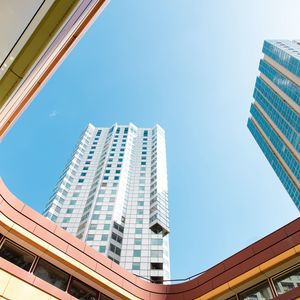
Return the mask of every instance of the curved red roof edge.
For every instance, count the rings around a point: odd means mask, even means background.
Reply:
[[[0,206],[0,212],[17,224],[71,257],[79,261],[88,267],[135,296],[144,299],[165,299],[193,299],[209,292],[227,282],[297,245],[300,244],[300,218],[293,221],[221,262],[209,269],[203,274],[187,282],[168,285],[151,283],[141,279],[126,270],[69,233],[28,206],[11,193],[0,177],[0,195],[2,199]]]

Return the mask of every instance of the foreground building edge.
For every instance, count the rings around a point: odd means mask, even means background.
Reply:
[[[80,1],[76,0],[69,1],[59,0],[55,0],[41,20],[37,21],[37,27],[29,34],[24,27],[24,33],[28,35],[28,39],[25,44],[21,47],[11,63],[7,68],[3,77],[0,76],[0,141],[25,110],[56,69],[80,39],[99,14],[103,11],[109,0],[84,0]],[[14,46],[18,46],[18,40]],[[4,65],[9,64],[6,60]],[[49,2],[45,2],[45,7]],[[13,47],[11,51],[16,51]]]
[[[94,250],[27,206],[10,193],[2,180],[0,186],[0,222],[1,244],[3,248],[3,242],[19,245],[24,248],[35,256],[33,266],[38,258],[59,268],[73,280],[78,279],[103,295],[102,299],[223,299],[227,299],[271,278],[275,275],[300,263],[300,218],[292,222],[213,267],[194,279],[184,283],[172,285],[162,285],[147,282],[137,277]],[[39,278],[32,268],[27,271],[4,258],[0,257],[0,295],[6,299],[24,299],[24,294],[29,299],[77,299],[67,292]],[[300,298],[300,286],[280,296],[273,295],[273,299],[295,299]]]

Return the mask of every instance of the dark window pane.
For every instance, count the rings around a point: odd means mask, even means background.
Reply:
[[[1,257],[7,260],[23,269],[27,271],[29,271],[34,259],[34,256],[23,249],[6,240],[2,246],[0,250],[0,257]]]
[[[111,300],[113,299],[103,294],[101,294],[100,299],[101,300]]]
[[[69,277],[69,275],[61,270],[57,268],[53,265],[47,262],[42,259],[41,258],[38,262],[37,266],[34,271],[34,275],[44,280],[60,289],[65,291],[66,290]]]
[[[285,274],[278,277],[273,280],[274,282],[275,287],[278,294],[283,294],[291,290],[300,286],[300,267],[297,268],[292,270]]]
[[[257,286],[246,291],[240,294],[238,298],[241,300],[252,300],[256,299],[261,300],[268,300],[273,298],[270,287],[268,283],[269,282],[263,282]]]
[[[81,281],[75,278],[73,278],[70,284],[69,291],[68,290],[69,294],[70,294],[76,298],[82,300],[96,300],[98,296],[98,292],[94,289]]]

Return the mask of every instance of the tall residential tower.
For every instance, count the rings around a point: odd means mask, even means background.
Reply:
[[[90,124],[83,133],[70,161],[67,165],[43,214],[65,229],[128,270],[157,282],[170,278],[169,247],[168,193],[165,136],[164,130],[158,125],[151,128],[138,128],[134,125],[120,126],[116,124],[109,128],[97,128]]]
[[[248,127],[260,147],[287,191],[297,207],[300,211],[300,113],[300,41],[277,40],[275,41],[265,41],[263,47],[264,58],[260,62],[259,69],[261,73],[256,82],[254,93],[255,102],[251,106],[251,112],[252,116],[248,121]]]

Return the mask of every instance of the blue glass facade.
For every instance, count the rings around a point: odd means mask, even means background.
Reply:
[[[292,55],[292,51],[298,51],[293,48],[293,45],[288,45],[291,43],[288,41],[265,41],[263,47],[263,53],[265,54],[284,67],[289,71],[295,75],[299,77],[300,77],[300,60],[296,56]]]
[[[252,116],[248,122],[248,127],[253,136],[279,178],[299,210],[300,211],[300,119],[299,113],[300,109],[300,44],[296,42],[286,41],[265,41],[263,48],[263,53],[272,59],[260,60],[259,69],[264,76],[257,78],[253,95],[255,101],[250,110]],[[278,88],[283,92],[278,94]],[[266,79],[267,77],[272,83],[272,84]]]
[[[266,135],[269,139],[272,144],[278,152],[288,166],[292,171],[296,178],[300,181],[300,164],[290,150],[288,149],[280,138],[268,123],[253,103],[251,107],[250,111],[252,115]]]
[[[282,183],[289,194],[293,200],[299,210],[300,210],[300,195],[299,191],[282,166],[279,161],[270,148],[260,133],[257,129],[253,122],[249,118],[247,126],[261,149],[271,165]]]
[[[266,62],[266,61],[262,60],[260,62],[259,69],[262,74],[263,74],[274,83],[274,84],[299,105],[300,105],[300,88],[290,80],[270,65]]]
[[[260,105],[270,118],[276,125],[280,130],[286,137],[299,153],[300,151],[300,146],[299,131],[298,129],[298,134],[296,131],[290,124],[283,116],[279,111],[274,108],[274,106],[267,100],[272,100],[272,96],[276,95],[269,89],[263,94],[262,95],[262,91],[259,86],[260,79],[258,77],[256,87],[254,91],[253,97]],[[299,127],[299,124],[294,124]],[[284,103],[283,100],[282,103]],[[299,115],[298,118],[299,120]]]

